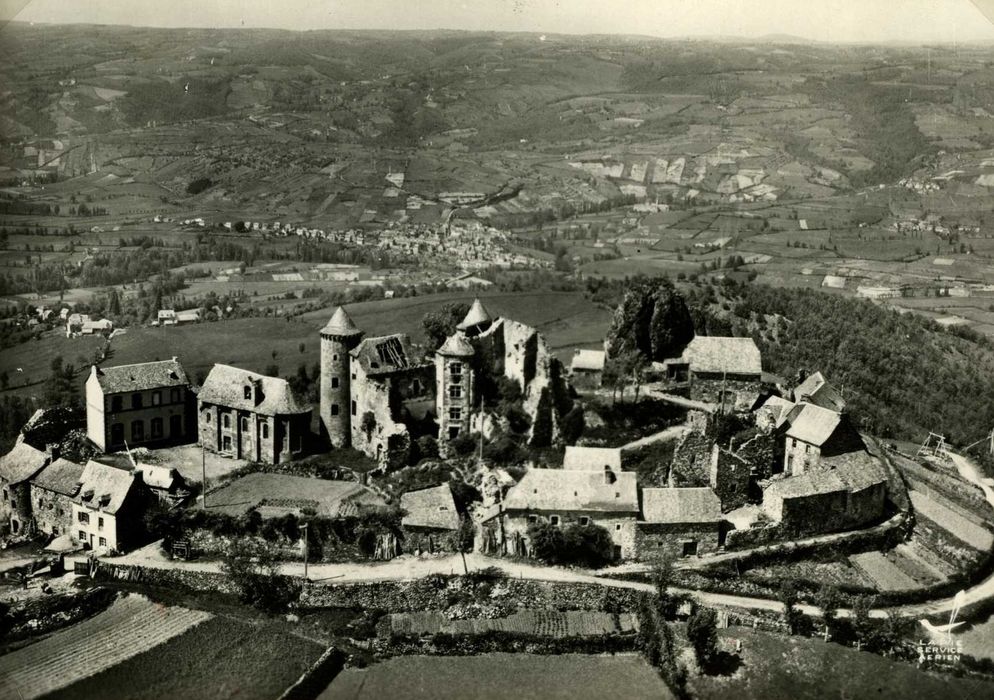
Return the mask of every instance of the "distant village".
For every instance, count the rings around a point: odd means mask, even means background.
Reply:
[[[707,557],[718,552],[863,527],[882,521],[887,513],[888,478],[884,466],[851,423],[843,395],[817,371],[789,388],[764,375],[761,353],[751,338],[695,336],[679,356],[649,366],[643,392],[687,408],[687,420],[667,437],[676,441],[665,483],[640,483],[636,472],[625,470],[625,448],[563,443],[567,416],[588,397],[609,395],[603,381],[612,357],[606,350],[577,350],[569,368],[561,366],[536,328],[492,314],[478,299],[436,351],[427,353],[404,334],[369,337],[340,306],[316,333],[321,343],[319,402],[312,407],[285,380],[218,363],[196,387],[179,358],[119,366],[91,366],[85,385],[85,438],[93,458],[78,463],[60,453],[58,410],[40,410],[25,427],[14,448],[0,459],[0,535],[8,544],[43,535],[52,551],[113,555],[145,544],[144,518],[151,508],[192,509],[214,507],[233,516],[256,512],[265,520],[293,515],[345,518],[392,504],[401,508],[403,535],[376,549],[378,557],[452,550],[456,532],[468,522],[474,530],[475,550],[494,556],[532,556],[534,527],[600,526],[609,533],[615,561],[654,561],[668,557]],[[425,438],[437,445],[437,459],[476,464],[481,499],[461,514],[449,483],[403,493],[397,502],[376,481],[404,468]],[[527,445],[565,448],[562,464],[530,461],[522,471],[460,452],[461,448],[498,437],[507,426],[487,405],[495,386],[514,385],[527,426],[522,436]],[[199,446],[201,454],[258,466],[195,499],[197,486],[169,461],[172,452]],[[273,468],[307,456],[356,449],[376,463],[372,474],[341,469],[338,479],[316,479]],[[159,314],[161,324],[182,323],[181,314]],[[75,319],[81,334],[89,320]]]

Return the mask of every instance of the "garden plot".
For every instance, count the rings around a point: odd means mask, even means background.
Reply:
[[[968,519],[945,504],[918,491],[911,490],[909,493],[913,506],[918,514],[927,518],[963,542],[980,551],[989,551],[994,543],[994,536],[991,532]]]
[[[877,588],[882,591],[895,591],[916,589],[920,587],[916,581],[892,562],[882,552],[867,552],[850,556],[849,560],[875,582]]]
[[[526,610],[517,612],[507,617],[492,619],[482,618],[459,620],[451,620],[443,613],[434,611],[406,613],[395,613],[390,615],[390,632],[397,634],[410,634],[426,636],[441,633],[457,635],[474,634],[496,631],[557,637],[592,636],[607,634],[632,632],[637,630],[637,621],[632,613],[623,613],[617,616],[607,613],[583,611],[550,611]]]
[[[0,658],[0,697],[29,700],[60,689],[105,670],[177,636],[211,617],[209,613],[177,607],[168,607],[156,604],[141,596],[129,595],[94,617]]]

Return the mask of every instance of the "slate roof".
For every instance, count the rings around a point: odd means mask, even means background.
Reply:
[[[845,491],[846,485],[837,473],[833,470],[824,471],[820,470],[811,470],[800,475],[786,478],[773,483],[764,490],[764,500],[771,497],[792,498],[808,497],[823,494]]]
[[[577,349],[571,361],[571,371],[602,371],[604,367],[606,355],[604,351],[580,349]]]
[[[469,311],[462,321],[457,326],[457,330],[465,330],[493,321],[493,317],[490,313],[483,305],[477,297],[474,301]]]
[[[787,436],[816,446],[822,446],[832,435],[838,427],[842,419],[842,414],[811,404],[800,404],[791,412],[790,419],[791,425],[787,432]]]
[[[405,334],[395,334],[393,335],[369,338],[364,339],[350,354],[355,360],[359,362],[367,376],[383,375],[422,366],[426,364],[416,356],[409,337]]]
[[[142,463],[137,463],[135,471],[140,472],[144,483],[152,488],[163,489],[169,489],[175,484],[178,479],[178,472],[173,468],[161,465],[157,465]]]
[[[622,472],[614,475],[615,483],[607,483],[603,471],[597,472],[551,469],[530,469],[516,486],[510,489],[504,501],[504,510],[527,510],[568,512],[573,511],[586,511],[628,513],[637,514],[638,506],[635,472]]]
[[[820,372],[815,372],[795,388],[793,393],[795,401],[808,403],[841,413],[846,408],[846,402],[842,396],[824,377]]]
[[[776,427],[779,427],[787,420],[790,413],[795,407],[794,403],[781,397],[775,396],[770,396],[757,411],[767,411],[772,418]]]
[[[436,487],[403,493],[400,500],[400,507],[407,513],[402,519],[402,525],[409,527],[419,527],[436,529],[457,530],[460,524],[459,517],[449,484],[443,484]]]
[[[647,488],[642,491],[642,509],[644,521],[648,523],[666,524],[673,523],[715,523],[722,520],[720,499],[710,487],[692,487],[688,488]]]
[[[857,492],[885,482],[887,480],[886,473],[879,459],[864,451],[860,451],[829,457],[823,457],[820,462],[821,469],[827,468],[835,473],[843,482],[849,490]]]
[[[604,472],[605,466],[616,472],[621,472],[621,450],[617,448],[611,448],[576,446],[566,446],[563,464],[563,469],[567,470],[590,471]]]
[[[691,371],[718,374],[725,373],[739,375],[762,375],[762,363],[760,350],[752,338],[705,336],[695,336],[683,352],[683,359],[689,363]]]
[[[115,514],[123,505],[135,483],[135,478],[131,471],[90,460],[86,465],[80,478],[81,486],[78,495],[73,499],[77,503],[110,514]]]
[[[455,357],[470,357],[475,354],[475,350],[462,333],[457,332],[448,338],[442,346],[438,349],[437,353],[444,356]]]
[[[264,376],[247,370],[215,363],[198,395],[198,401],[251,412],[263,415],[294,415],[310,411],[311,407],[296,398],[286,380],[279,378]],[[261,400],[257,405],[254,398],[245,398],[243,389],[247,386],[253,387],[258,383],[261,387]]]
[[[37,449],[23,441],[23,438],[19,437],[13,448],[0,459],[0,476],[12,485],[22,482],[36,475],[45,465],[49,457],[47,453]]]
[[[104,394],[124,393],[164,387],[185,386],[189,384],[186,372],[178,361],[174,358],[168,360],[110,367],[95,367],[98,383]]]
[[[230,515],[241,515],[252,507],[258,507],[262,517],[275,517],[290,512],[297,512],[304,507],[314,508],[318,515],[335,518],[358,513],[357,504],[373,507],[384,506],[385,502],[373,491],[355,482],[322,479],[281,474],[256,472],[235,480],[207,495],[209,510],[223,512]]]
[[[357,327],[349,315],[342,306],[338,306],[326,325],[320,331],[322,334],[347,337],[361,335],[362,331]]]
[[[56,493],[72,497],[76,496],[85,466],[60,458],[48,465],[31,480],[32,487],[38,487]]]

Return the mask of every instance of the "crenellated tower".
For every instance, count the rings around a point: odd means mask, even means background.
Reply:
[[[343,307],[338,307],[325,327],[321,329],[320,390],[320,414],[323,431],[333,446],[337,448],[350,446],[351,440],[350,379],[351,378],[350,353],[362,340],[364,333],[356,326]]]

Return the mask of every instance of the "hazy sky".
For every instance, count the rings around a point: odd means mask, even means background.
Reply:
[[[753,36],[776,33],[791,34],[824,41],[953,41],[994,40],[994,0],[0,0],[0,18],[40,22],[125,24],[154,26],[247,27],[274,27],[294,29],[350,28],[513,30],[553,33],[627,33],[669,36],[720,35]]]

